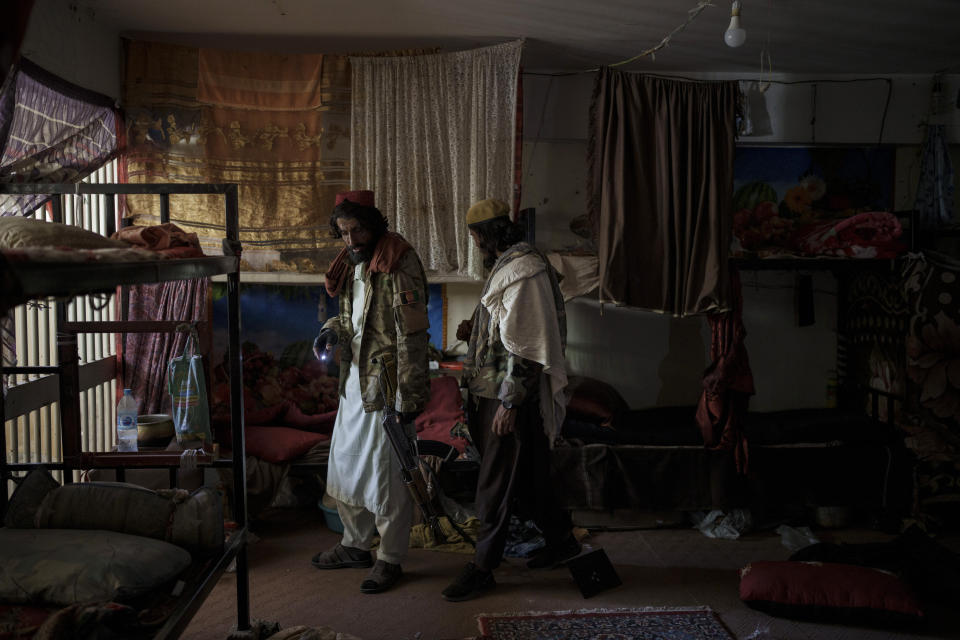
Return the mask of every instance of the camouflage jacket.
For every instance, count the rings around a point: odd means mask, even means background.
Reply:
[[[483,305],[478,303],[473,315],[473,328],[464,363],[464,375],[461,383],[475,396],[499,400],[514,405],[520,405],[538,380],[542,367],[539,363],[524,358],[510,352],[501,341],[498,326],[490,326],[490,314]],[[498,258],[484,287],[485,294],[494,272],[513,260],[533,254],[545,262],[548,268],[542,273],[550,279],[556,306],[561,342],[565,345],[566,329],[565,308],[553,268],[539,250],[526,243],[519,243],[510,248]],[[517,300],[515,304],[523,304],[523,300]]]
[[[389,375],[398,382],[394,408],[400,412],[422,411],[429,397],[429,384],[427,351],[429,322],[427,316],[428,289],[422,265],[415,251],[409,249],[398,261],[392,272],[388,273],[366,271],[364,275],[365,299],[364,322],[360,340],[359,373],[364,411],[368,412],[383,409],[378,377],[381,366],[371,361],[383,357],[395,364],[396,370]],[[339,391],[342,398],[353,357],[352,346],[354,335],[352,319],[353,278],[348,278],[339,296],[339,314],[324,322],[324,328],[334,328],[338,335],[338,345],[341,349]]]

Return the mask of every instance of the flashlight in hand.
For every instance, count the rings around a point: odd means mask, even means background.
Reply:
[[[322,330],[314,341],[313,346],[313,351],[316,358],[322,362],[326,362],[331,357],[334,347],[338,341],[338,337],[335,331],[331,328],[327,328]]]

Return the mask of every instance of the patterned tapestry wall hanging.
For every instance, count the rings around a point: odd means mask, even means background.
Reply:
[[[290,55],[220,51],[149,42],[126,41],[124,98],[127,115],[127,149],[124,166],[130,183],[175,182],[239,183],[240,239],[243,244],[243,269],[264,271],[323,272],[343,244],[330,235],[328,221],[336,193],[349,188],[350,66],[347,57],[315,54]],[[219,254],[224,223],[222,198],[207,196],[172,196],[173,223],[199,234],[205,254]],[[127,196],[128,213],[135,224],[156,224],[160,214],[159,199]]]
[[[843,324],[839,328],[840,350],[838,378],[843,383],[851,382],[903,398],[905,383],[905,337],[909,316],[908,308],[899,273],[888,271],[860,271],[845,280],[845,307],[840,316]],[[888,406],[886,402],[880,402],[878,407],[880,420],[887,420]],[[872,402],[863,393],[853,395],[857,402]],[[863,406],[859,408],[872,413],[872,406]],[[902,400],[894,405],[895,411],[900,411]]]
[[[941,254],[927,252],[910,257],[905,268],[905,288],[911,314],[907,339],[907,407],[911,414],[904,426],[910,434],[908,444],[917,457],[918,501],[922,513],[937,520],[960,523],[960,287],[960,260]]]

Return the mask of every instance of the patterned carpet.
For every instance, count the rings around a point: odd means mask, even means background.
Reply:
[[[483,640],[592,640],[598,638],[613,640],[732,640],[734,636],[723,626],[714,612],[706,607],[684,608],[600,609],[553,612],[499,613],[478,614],[477,618]]]

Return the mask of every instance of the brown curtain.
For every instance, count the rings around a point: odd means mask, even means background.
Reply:
[[[598,73],[590,114],[590,139],[588,147],[588,210],[598,247],[601,300],[681,316],[724,310],[728,304],[727,260],[732,224],[732,198],[735,121],[738,90],[736,82],[702,82],[673,80],[603,69]]]
[[[126,41],[124,99],[127,126],[124,158],[127,180],[132,183],[176,182],[227,182],[239,184],[240,239],[243,244],[243,270],[323,272],[343,244],[331,236],[328,223],[337,192],[350,188],[350,66],[348,57],[316,54],[292,55],[219,51],[154,42]],[[222,196],[180,195],[171,197],[171,220],[186,230],[197,233],[205,254],[219,254],[224,230]],[[156,196],[127,196],[128,213],[135,224],[159,224],[160,200]]]

